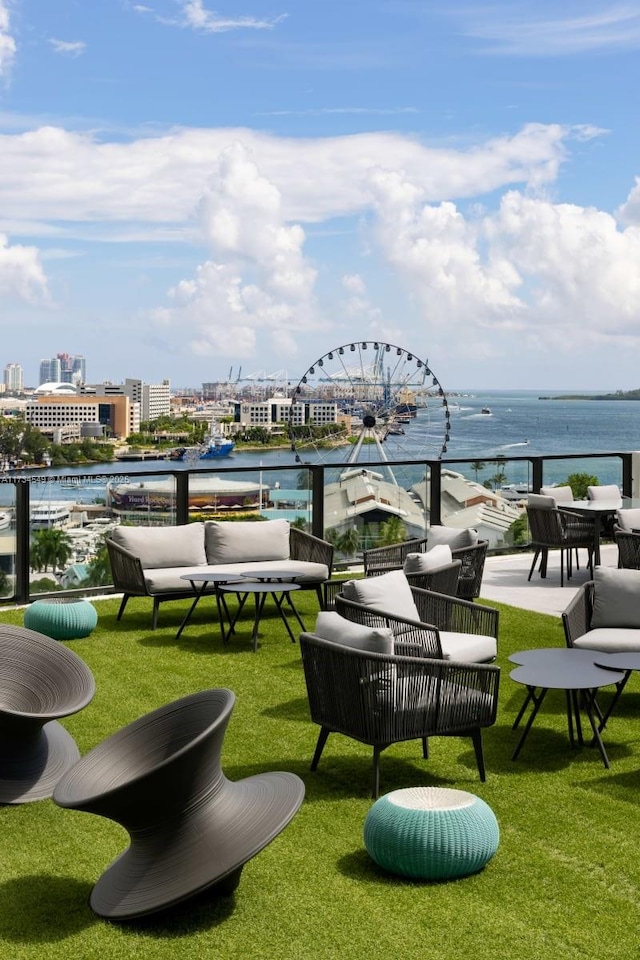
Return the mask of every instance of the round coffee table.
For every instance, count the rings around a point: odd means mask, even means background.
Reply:
[[[605,669],[593,662],[597,654],[593,651],[571,648],[543,648],[517,652],[508,658],[519,665],[510,675],[513,680],[527,687],[527,695],[513,725],[513,729],[517,728],[529,704],[533,707],[513,755],[513,761],[517,758],[548,691],[552,689],[565,691],[569,740],[571,747],[584,743],[579,709],[584,710],[592,729],[594,741],[599,749],[605,768],[610,766],[598,726],[597,717],[596,693],[599,688],[620,682],[625,677],[622,670]]]
[[[290,598],[291,593],[300,589],[300,584],[289,581],[245,579],[241,582],[233,583],[219,584],[218,589],[222,594],[233,593],[239,597],[239,605],[234,617],[230,619],[230,625],[225,639],[225,643],[234,631],[235,625],[247,599],[252,594],[254,598],[254,619],[252,635],[253,650],[257,653],[259,625],[266,599],[271,596],[290,637],[291,641],[295,644],[295,638],[283,608],[283,603],[285,596],[289,600],[289,604],[298,620],[302,622]],[[246,575],[256,577],[256,573]],[[269,576],[274,577],[274,573]]]
[[[215,597],[223,643],[226,639],[223,614],[223,606],[228,620],[229,614],[219,589],[220,585],[238,582],[239,578],[233,574],[207,572],[195,573],[181,575],[181,579],[188,580],[191,584],[195,594],[194,600],[182,621],[176,634],[176,640],[180,637],[182,632],[189,621],[195,608],[202,597],[207,593],[213,593]],[[208,589],[211,585],[213,590]]]
[[[622,679],[616,683],[616,691],[608,707],[599,724],[599,731],[603,730],[617,703],[633,671],[640,671],[640,652],[635,651],[613,653],[608,654],[592,650],[595,663],[602,668],[625,671]]]

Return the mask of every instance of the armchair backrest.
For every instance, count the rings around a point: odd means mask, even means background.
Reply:
[[[530,495],[526,509],[531,539],[532,542],[547,545],[562,545],[564,537],[564,533],[561,515],[554,502],[552,497],[540,497],[535,499],[546,501],[551,501],[551,503],[531,503],[531,498],[535,495]]]
[[[614,527],[614,538],[618,548],[619,560],[619,567],[627,569],[640,569],[640,532],[634,532],[630,530],[622,529]]]
[[[574,498],[571,486],[567,485],[561,486],[543,486],[540,490],[540,495],[546,497],[552,497],[556,504],[565,504],[573,502]],[[536,495],[529,495],[529,501],[531,501],[531,497]]]
[[[622,499],[619,487],[614,484],[610,485],[596,485],[587,487],[587,495],[589,500],[604,500],[622,503]]]

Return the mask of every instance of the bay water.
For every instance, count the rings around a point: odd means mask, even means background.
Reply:
[[[559,392],[543,391],[489,391],[449,394],[450,436],[444,458],[458,460],[450,468],[483,481],[496,471],[496,459],[508,483],[530,483],[531,467],[527,457],[565,454],[598,453],[640,450],[640,401],[565,400],[552,398]],[[133,482],[140,473],[166,476],[168,470],[222,470],[231,479],[256,479],[259,471],[264,485],[294,488],[303,462],[318,462],[312,450],[296,453],[288,449],[237,452],[219,461],[172,462],[134,461],[18,471],[1,477],[31,482],[31,502],[62,500],[89,503],[103,499],[107,481]],[[404,435],[388,439],[387,457],[392,460],[436,459],[443,436],[440,422],[429,421],[429,411],[420,409],[416,418],[406,425]],[[574,472],[595,473],[601,483],[621,483],[621,467],[618,458],[586,459],[551,462],[545,466],[545,482],[557,482]],[[425,471],[417,466],[400,471],[399,481],[404,487],[416,482]],[[14,497],[12,483],[0,482],[0,505],[12,505]],[[344,448],[321,453],[326,462],[344,461]],[[274,466],[292,468],[284,473],[268,469]],[[252,468],[252,475],[235,471],[239,468]]]

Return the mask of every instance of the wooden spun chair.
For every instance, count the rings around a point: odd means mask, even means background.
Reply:
[[[527,513],[534,555],[528,577],[529,582],[540,557],[540,578],[546,578],[549,548],[560,548],[561,586],[564,586],[565,552],[566,552],[567,579],[572,577],[572,551],[580,547],[585,548],[588,552],[588,563],[591,573],[593,572],[594,524],[588,520],[582,523],[577,515],[556,506],[554,497],[530,494],[528,500]]]

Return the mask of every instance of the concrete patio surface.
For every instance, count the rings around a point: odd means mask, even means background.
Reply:
[[[565,571],[565,587],[560,587],[560,552],[552,549],[549,553],[547,577],[542,580],[538,571],[534,571],[530,582],[527,578],[533,557],[531,552],[503,556],[487,557],[480,596],[484,600],[498,602],[528,610],[559,616],[566,607],[580,585],[589,580],[590,576],[586,561],[586,551],[580,550],[580,570],[574,569],[571,580],[567,580]],[[618,551],[615,544],[603,544],[601,548],[601,565],[617,567]]]

